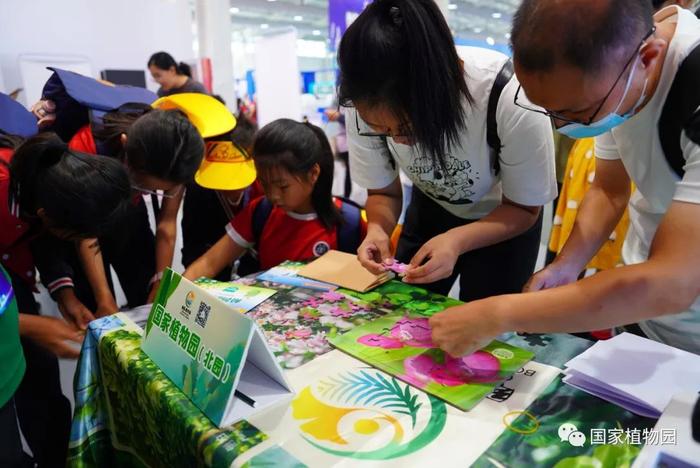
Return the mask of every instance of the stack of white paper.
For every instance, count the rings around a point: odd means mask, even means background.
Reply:
[[[574,387],[618,405],[630,411],[643,416],[658,418],[675,394],[684,391],[698,392],[700,388],[700,356],[628,333],[624,333],[609,340],[600,341],[583,353],[566,363],[564,382]]]
[[[647,443],[634,462],[632,468],[661,467],[697,467],[700,460],[700,444],[692,438],[691,417],[698,396],[697,392],[684,392],[675,396],[665,410],[654,428],[659,434],[663,431],[670,432],[672,439],[667,444],[653,443]],[[672,465],[671,460],[676,462]]]

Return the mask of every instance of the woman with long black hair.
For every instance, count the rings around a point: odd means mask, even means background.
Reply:
[[[460,299],[469,300],[520,290],[533,271],[537,257],[541,227],[541,207],[556,196],[551,127],[547,119],[516,107],[513,102],[518,85],[507,57],[491,50],[472,48],[459,56],[449,28],[437,5],[431,0],[378,0],[370,4],[345,33],[338,52],[340,72],[339,99],[346,108],[346,123],[353,179],[370,191],[367,203],[368,234],[357,255],[367,269],[378,274],[393,260],[388,242],[401,211],[402,196],[398,169],[403,169],[415,184],[395,259],[411,265],[404,280],[446,294],[460,274]]]
[[[160,86],[157,92],[159,97],[167,96],[180,93],[198,93],[209,94],[203,84],[192,79],[191,67],[183,62],[176,62],[174,58],[167,52],[161,51],[152,55],[149,59],[147,65],[152,77]]]

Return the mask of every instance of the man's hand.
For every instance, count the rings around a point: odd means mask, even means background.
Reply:
[[[432,336],[432,341],[443,350],[454,357],[458,357],[470,354],[482,348],[488,344],[496,337],[505,331],[493,312],[495,307],[503,303],[503,296],[468,303],[450,308],[433,316],[429,320]]]

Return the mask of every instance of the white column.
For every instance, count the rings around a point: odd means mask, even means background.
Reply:
[[[448,8],[448,6],[450,2],[450,0],[435,0],[436,3],[446,19],[447,20],[449,20],[449,16],[450,12]]]
[[[213,93],[221,96],[226,102],[229,109],[235,109],[236,103],[232,52],[231,47],[232,38],[231,7],[229,0],[196,0],[196,19],[199,54],[200,58],[207,57],[211,59],[213,82]]]
[[[257,38],[255,49],[255,70],[258,122],[261,127],[274,120],[281,118],[301,119],[301,80],[296,53],[297,32],[294,28],[281,28]]]

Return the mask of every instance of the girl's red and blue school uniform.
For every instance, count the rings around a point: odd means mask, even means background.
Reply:
[[[338,199],[334,200],[343,217],[344,223],[336,228],[326,229],[320,221],[316,213],[306,214],[293,213],[271,205],[267,198],[261,197],[252,202],[226,226],[227,233],[237,245],[256,251],[260,270],[266,270],[286,261],[298,261],[309,260],[320,256],[331,250],[340,250],[355,253],[366,233],[366,222],[362,219],[359,207]]]
[[[265,194],[260,185],[257,181],[246,189],[238,206],[226,205],[228,201],[218,194],[216,190],[205,188],[193,182],[187,185],[183,203],[183,210],[181,226],[183,243],[181,251],[183,264],[186,268],[208,250],[226,233],[225,225],[240,214],[250,202]],[[249,266],[251,259],[244,256],[236,273],[242,275],[254,272]],[[232,272],[230,267],[227,267],[214,278],[221,281],[230,281]]]
[[[33,455],[33,460],[40,466],[57,466],[65,463],[70,429],[70,401],[63,395],[60,383],[57,357],[31,340],[22,337],[21,341],[26,367],[24,375],[14,395],[14,408],[25,439]],[[44,242],[54,237],[40,232],[40,225],[27,222],[20,217],[20,206],[11,193],[11,175],[9,167],[15,152],[10,148],[0,148],[0,260],[9,277],[19,313],[38,315],[39,309],[33,294],[36,282],[35,271],[35,260],[43,274],[51,268],[41,265],[45,257],[39,253]],[[9,135],[27,137],[32,136],[37,130],[35,118],[20,105],[5,95],[0,94],[0,130]],[[7,428],[3,428],[3,434],[7,433]]]
[[[19,218],[19,206],[10,198],[10,176],[9,167],[14,151],[8,148],[0,148],[0,227],[0,263],[17,278],[21,278],[24,284],[33,290],[35,283],[35,274],[33,257],[30,248],[32,237],[30,224]]]

